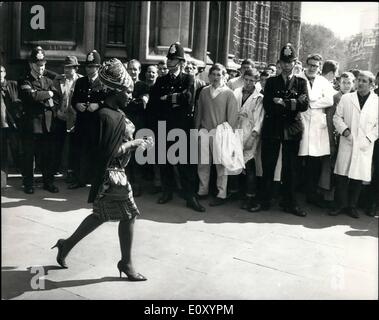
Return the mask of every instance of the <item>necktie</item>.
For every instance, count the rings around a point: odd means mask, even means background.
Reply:
[[[290,80],[289,76],[286,76],[285,79],[285,88],[287,89],[289,85]]]

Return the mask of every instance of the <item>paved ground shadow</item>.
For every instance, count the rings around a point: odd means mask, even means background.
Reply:
[[[2,269],[2,273],[1,277],[2,281],[1,285],[2,299],[8,300],[18,297],[27,292],[34,291],[38,289],[33,289],[31,284],[33,280],[32,280],[37,274],[35,271],[33,274],[30,266],[25,270],[19,270],[15,267],[4,266]],[[101,277],[103,278],[95,279],[69,280],[65,281],[55,281],[44,279],[44,288],[37,290],[40,291],[47,291],[59,288],[65,288],[81,286],[105,282],[128,281],[127,278],[111,277]],[[41,266],[45,272],[46,276],[50,270],[62,269],[56,266],[49,265],[47,266]]]
[[[207,200],[201,200],[200,203],[206,208],[206,212],[199,213],[185,207],[185,200],[175,194],[173,200],[167,204],[161,205],[156,203],[160,194],[153,195],[149,194],[144,187],[144,192],[142,196],[134,199],[141,212],[140,219],[158,222],[179,224],[186,223],[190,221],[202,221],[205,223],[267,223],[271,224],[275,223],[291,225],[301,225],[307,228],[314,229],[319,229],[326,228],[338,225],[346,225],[355,230],[350,230],[344,233],[350,236],[365,236],[378,237],[378,218],[369,217],[362,213],[360,219],[354,219],[348,216],[340,216],[334,217],[328,216],[326,211],[314,206],[308,205],[304,205],[303,195],[300,195],[300,202],[308,213],[307,217],[298,217],[281,211],[276,202],[274,202],[271,210],[252,213],[239,209],[240,201],[231,201],[219,207],[209,207],[210,198]],[[21,187],[13,187],[8,189],[2,190],[3,195],[10,199],[24,199],[20,201],[2,203],[2,208],[14,208],[25,205],[37,207],[48,210],[52,212],[64,212],[70,215],[70,211],[84,208],[87,209],[92,209],[92,205],[87,203],[89,187],[72,190],[67,190],[67,185],[61,180],[56,182],[62,191],[56,194],[52,194],[42,189],[38,189],[35,194],[31,195],[24,194]],[[16,186],[22,179],[12,179],[12,185]]]

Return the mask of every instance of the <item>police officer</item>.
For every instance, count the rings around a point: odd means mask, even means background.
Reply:
[[[280,65],[282,72],[277,76],[268,78],[265,86],[264,93],[263,105],[265,112],[262,130],[262,147],[263,189],[262,209],[267,211],[270,207],[271,191],[275,168],[279,153],[280,147],[282,145],[282,167],[283,199],[280,205],[284,211],[300,216],[306,216],[306,213],[298,207],[295,194],[296,166],[297,155],[299,150],[299,144],[302,137],[303,127],[300,116],[300,112],[307,111],[309,104],[306,80],[294,75],[293,70],[295,64],[296,56],[295,51],[291,44],[286,44],[280,52]]]
[[[154,128],[157,133],[157,121],[166,121],[167,132],[172,129],[178,128],[184,130],[187,136],[187,146],[189,145],[190,129],[194,127],[193,113],[194,87],[194,76],[183,72],[185,61],[184,50],[180,43],[176,42],[170,46],[167,56],[167,65],[169,73],[158,78],[155,84],[152,88],[149,103],[150,114],[154,114],[155,123]],[[196,166],[189,164],[189,152],[187,152],[187,163],[179,163],[177,166],[179,173],[180,179],[187,202],[187,206],[199,212],[205,211],[195,196],[197,190],[196,171]],[[158,203],[163,204],[168,202],[173,199],[174,177],[173,165],[166,161],[166,164],[160,165],[163,194],[158,200]],[[172,142],[167,142],[167,149],[174,143]],[[163,137],[165,141],[167,137]]]
[[[98,71],[100,67],[101,59],[100,54],[95,50],[93,50],[86,55],[85,66],[86,76],[79,79],[75,82],[75,87],[71,101],[72,107],[76,110],[77,114],[74,131],[74,148],[77,160],[74,172],[75,181],[68,188],[73,189],[84,187],[87,183],[91,183],[91,178],[93,174],[93,158],[94,146],[96,145],[98,134],[96,124],[99,105],[105,98],[106,91],[98,77]]]
[[[40,157],[40,165],[43,178],[43,189],[53,193],[59,192],[59,189],[53,184],[54,178],[53,158],[54,144],[52,130],[53,117],[55,113],[53,97],[57,94],[53,85],[53,81],[45,76],[46,59],[44,50],[40,46],[36,46],[31,52],[29,61],[30,73],[19,83],[20,95],[25,113],[22,131],[22,137],[24,153],[23,162],[23,176],[24,192],[28,194],[34,193],[34,186],[33,188],[34,179],[33,164],[35,155]]]

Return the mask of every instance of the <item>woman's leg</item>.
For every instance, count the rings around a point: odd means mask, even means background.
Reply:
[[[118,232],[120,244],[121,254],[121,261],[123,266],[127,272],[131,273],[135,273],[132,262],[131,252],[133,239],[135,218],[128,220],[123,220],[119,222]]]
[[[74,232],[69,238],[65,239],[63,249],[66,253],[65,255],[67,255],[70,250],[81,240],[86,236],[96,229],[99,226],[103,223],[96,215],[92,214],[90,214],[90,215],[86,217]]]

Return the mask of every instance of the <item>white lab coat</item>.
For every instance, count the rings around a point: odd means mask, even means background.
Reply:
[[[307,111],[300,113],[304,128],[299,150],[299,156],[313,156],[317,157],[331,154],[330,153],[330,147],[326,116],[324,109],[333,106],[333,97],[336,92],[333,88],[332,84],[323,76],[316,75],[311,89],[308,79],[307,82],[310,106]],[[304,73],[300,76],[306,79]]]
[[[337,107],[333,120],[336,129],[341,136],[334,173],[340,175],[349,177],[350,179],[361,180],[367,182],[371,182],[372,170],[372,163],[374,144],[375,140],[378,139],[378,97],[372,90],[370,95],[364,105],[362,110],[360,109],[357,92],[349,93],[343,95]],[[347,138],[341,135],[348,127],[352,134]]]
[[[255,89],[254,91],[248,98],[242,106],[243,93],[242,92],[242,88],[237,88],[234,92],[236,99],[238,103],[238,113],[237,128],[242,129],[243,133],[243,149],[244,159],[245,163],[254,158],[256,153],[257,147],[260,141],[260,134],[263,122],[264,115],[263,102],[263,96],[260,92]],[[256,131],[258,135],[257,137],[253,138],[252,133],[254,131]]]

